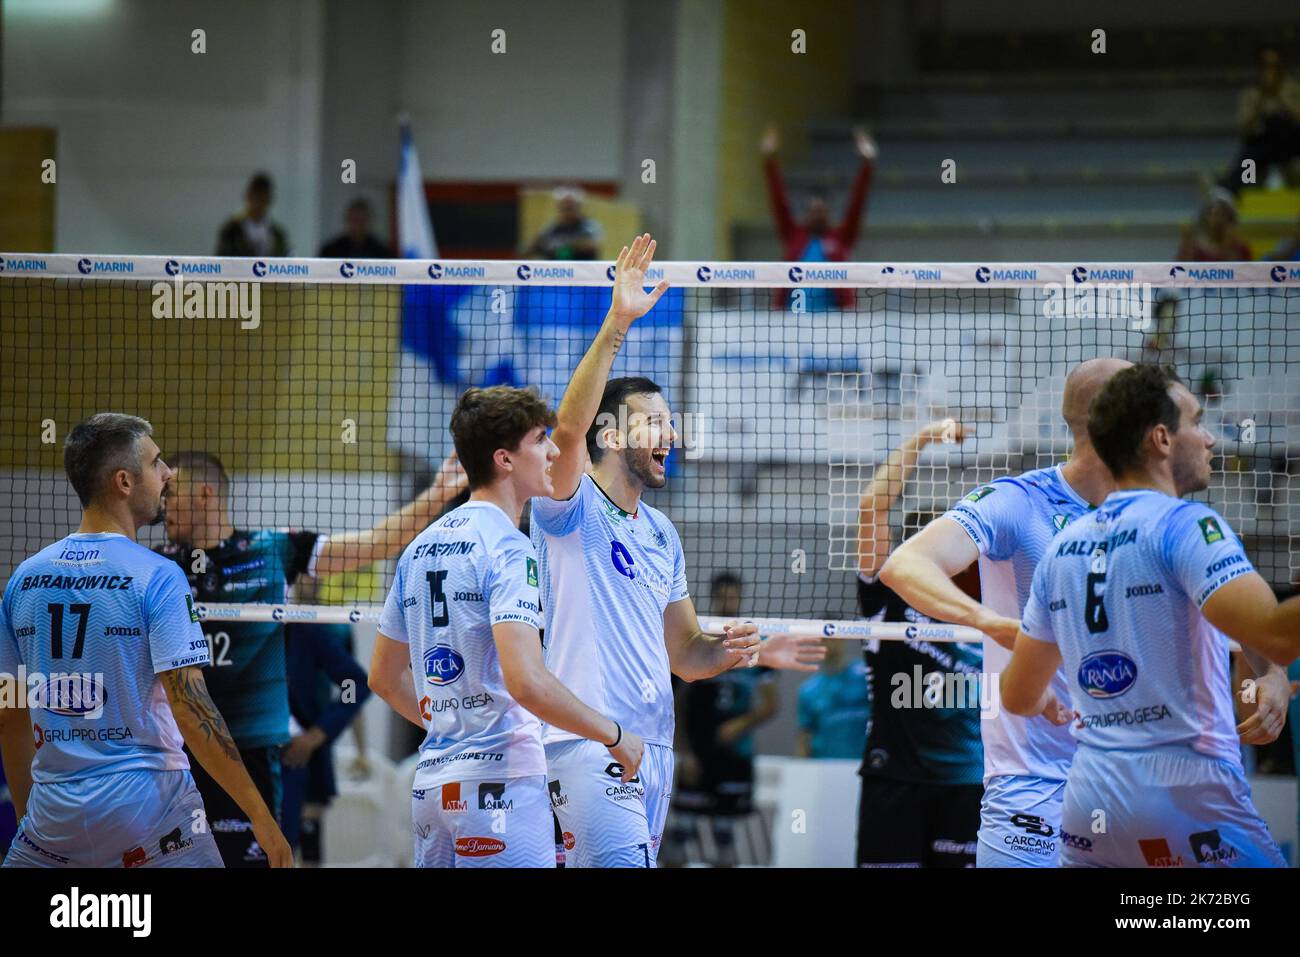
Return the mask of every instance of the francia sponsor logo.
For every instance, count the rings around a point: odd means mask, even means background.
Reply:
[[[1077,676],[1080,687],[1094,698],[1104,699],[1120,696],[1132,687],[1137,677],[1137,670],[1135,662],[1124,654],[1114,651],[1100,651],[1089,655],[1081,662]]]
[[[425,655],[424,662],[426,678],[431,685],[442,686],[453,684],[464,672],[465,666],[463,657],[448,645],[437,645]]]

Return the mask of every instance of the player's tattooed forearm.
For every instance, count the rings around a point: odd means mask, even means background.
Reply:
[[[180,668],[165,673],[168,683],[173,707],[184,707],[193,717],[198,728],[208,740],[215,740],[227,758],[238,762],[242,760],[235,744],[221,715],[209,695],[200,673],[191,668]]]

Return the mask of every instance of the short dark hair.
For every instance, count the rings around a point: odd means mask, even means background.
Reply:
[[[139,440],[152,434],[152,426],[146,419],[121,413],[104,412],[95,414],[76,424],[66,437],[64,445],[64,469],[83,507],[88,507],[98,495],[108,477],[119,470],[126,469],[136,476],[141,475]]]
[[[711,594],[724,587],[734,587],[739,590],[742,590],[742,581],[738,575],[731,571],[723,571],[714,575],[711,581],[710,590]]]
[[[1172,367],[1153,364],[1139,364],[1119,371],[1108,380],[1094,399],[1089,411],[1087,430],[1095,450],[1114,476],[1118,477],[1139,467],[1142,462],[1142,445],[1149,432],[1158,424],[1164,424],[1171,432],[1178,429],[1181,417],[1179,408],[1169,393],[1170,386],[1182,382]]]
[[[450,426],[458,458],[466,473],[470,489],[476,489],[490,484],[494,478],[493,456],[497,449],[517,450],[527,433],[538,426],[554,427],[555,414],[534,390],[501,385],[485,388],[470,388],[462,394],[452,415]]]
[[[269,195],[272,191],[272,181],[269,175],[264,172],[257,172],[250,179],[246,191],[249,192],[263,192]]]
[[[170,463],[173,468],[184,471],[215,488],[220,499],[227,500],[230,486],[229,477],[221,461],[215,454],[200,450],[186,450],[175,454]],[[188,480],[189,476],[181,476]]]
[[[606,384],[598,410],[586,436],[587,449],[590,460],[594,465],[603,455],[604,449],[599,448],[598,437],[608,416],[618,417],[619,408],[625,405],[627,398],[632,395],[643,394],[661,394],[662,390],[656,383],[645,377],[632,376],[610,379]]]

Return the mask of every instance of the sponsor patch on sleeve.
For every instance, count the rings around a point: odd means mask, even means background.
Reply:
[[[186,595],[185,598],[190,619],[192,623],[198,623],[200,620],[194,607],[192,595]]]
[[[1224,539],[1224,535],[1218,524],[1216,519],[1212,516],[1207,516],[1198,521],[1202,536],[1207,544],[1212,544],[1220,541]]]
[[[529,556],[526,560],[527,584],[535,587],[539,585],[538,566],[537,561]]]
[[[986,486],[974,491],[965,497],[965,501],[976,502],[997,490],[992,486]]]

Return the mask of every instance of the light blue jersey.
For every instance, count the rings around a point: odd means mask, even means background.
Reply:
[[[1201,606],[1222,585],[1254,570],[1237,536],[1210,507],[1149,490],[1115,491],[1093,515],[1078,521],[1057,536],[1037,572],[1022,624],[1027,636],[1058,644],[1070,686],[1070,698],[1082,717],[1075,732],[1078,742],[1095,748],[1133,750],[1178,745],[1240,767],[1240,749],[1234,721],[1228,640],[1201,615]]]
[[[664,631],[665,607],[688,597],[684,555],[677,531],[664,514],[642,502],[636,515],[626,513],[606,497],[590,476],[584,475],[575,494],[564,502],[539,497],[532,500],[532,536],[542,565],[542,599],[545,615],[546,664],[549,670],[582,701],[648,742],[671,748],[674,735],[674,699]],[[548,726],[544,736],[545,744],[577,739],[576,735]]]
[[[408,645],[416,692],[427,729],[414,786],[421,791],[441,784],[486,778],[496,781],[547,773],[539,720],[520,706],[507,691],[492,630],[494,625],[515,621],[538,630],[541,624],[538,594],[538,564],[530,542],[496,504],[472,500],[445,515],[414,539],[403,552],[380,620],[379,633]]]
[[[211,655],[193,607],[189,585],[177,564],[116,533],[72,534],[23,562],[10,579],[0,602],[0,672],[16,676],[21,665],[35,696],[30,714],[36,750],[32,768],[33,781],[42,784],[68,782],[103,774],[135,770],[188,770],[182,739],[158,674],[186,666],[208,664]]]
[[[970,493],[944,515],[962,527],[978,548],[982,604],[1007,617],[1019,619],[1029,598],[1034,572],[1055,534],[1092,508],[1063,478],[1060,465],[998,479]],[[1024,718],[1008,713],[1000,707],[998,681],[988,681],[991,715],[981,720],[985,782],[998,775],[1025,776],[1064,782],[1076,746],[1067,727],[1059,727],[1038,718]],[[984,673],[994,676],[1004,671],[1012,656],[1010,651],[986,637],[983,644]],[[1051,685],[1062,699],[1068,695],[1064,672],[1058,672]]]

